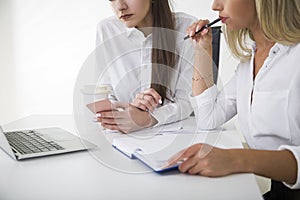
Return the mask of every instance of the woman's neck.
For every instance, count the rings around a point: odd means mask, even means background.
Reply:
[[[143,33],[145,37],[146,37],[152,33],[153,29],[152,27],[145,27],[141,28],[137,27],[136,28]]]
[[[255,25],[257,26],[254,28],[250,29],[253,35],[254,40],[256,44],[256,50],[258,50],[258,49],[263,51],[264,50],[269,51],[271,48],[275,43],[274,41],[271,41],[267,39],[259,25]]]
[[[267,39],[260,27],[261,26],[256,26],[256,28],[254,29],[250,29],[252,33],[254,40],[256,44],[254,59],[253,79],[255,79],[256,76],[263,65],[265,61],[269,54],[270,50],[275,43],[274,41],[271,41]]]
[[[152,33],[153,22],[151,10],[149,10],[149,11],[145,17],[140,23],[135,26],[135,28],[136,28],[142,32],[143,32],[144,36],[146,37]]]

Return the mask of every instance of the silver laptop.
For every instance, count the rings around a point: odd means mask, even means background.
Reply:
[[[4,132],[0,125],[0,147],[9,155],[14,159],[19,160],[37,157],[59,154],[72,152],[90,149],[97,146],[72,134],[67,131],[60,128],[45,128],[41,129],[25,130],[8,132]]]

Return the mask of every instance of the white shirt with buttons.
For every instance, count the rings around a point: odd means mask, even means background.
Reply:
[[[194,110],[199,128],[206,129],[212,129],[220,126],[237,114],[240,126],[247,142],[251,148],[268,150],[287,149],[293,153],[298,163],[298,171],[297,182],[293,185],[287,185],[291,188],[296,189],[300,189],[300,91],[300,44],[290,46],[286,46],[279,44],[275,44],[271,49],[267,58],[254,80],[253,79],[253,55],[251,61],[240,63],[233,78],[219,92],[215,85],[211,87],[199,95],[194,97],[190,96],[191,103]],[[255,54],[255,44],[251,55]]]
[[[111,86],[113,100],[130,103],[135,98],[136,94],[150,88],[152,71],[151,57],[152,47],[152,33],[146,37],[141,31],[135,28],[128,28],[117,18],[114,16],[101,21],[97,26],[96,51],[96,57],[98,64],[96,74],[101,74],[98,80],[98,84],[107,84]],[[171,101],[165,100],[163,105],[160,106],[151,113],[158,122],[156,126],[181,120],[188,117],[192,111],[188,95],[191,90],[191,81],[193,66],[193,48],[190,43],[183,40],[186,29],[198,19],[184,13],[174,13],[175,18],[176,44],[176,53],[179,58],[178,63],[172,71],[171,80],[167,93],[169,98],[175,102],[173,104]],[[168,37],[163,40],[167,42]]]

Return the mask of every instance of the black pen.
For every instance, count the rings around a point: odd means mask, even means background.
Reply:
[[[204,26],[199,30],[197,32],[196,31],[194,35],[198,34],[199,33],[205,29],[208,28],[221,20],[221,18],[219,18],[215,20],[210,23],[209,23]],[[191,37],[188,35],[184,37],[184,41],[185,40],[189,38]]]

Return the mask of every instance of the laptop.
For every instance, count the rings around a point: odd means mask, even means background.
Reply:
[[[20,160],[38,157],[80,151],[89,149],[97,147],[93,144],[72,134],[69,132],[60,128],[52,127],[54,128],[47,128],[28,130],[13,131],[9,132],[4,132],[0,125],[0,147],[11,157],[16,160]]]

